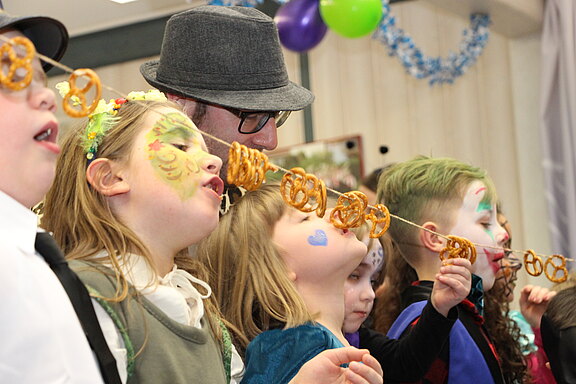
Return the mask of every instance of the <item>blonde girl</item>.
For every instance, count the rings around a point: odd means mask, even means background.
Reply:
[[[331,225],[327,218],[318,218],[315,213],[305,213],[287,206],[281,198],[278,185],[269,185],[247,194],[222,218],[219,227],[197,248],[198,257],[209,267],[214,288],[223,314],[236,328],[235,338],[242,351],[246,350],[244,383],[287,383],[305,362],[325,350],[349,345],[341,330],[344,316],[343,286],[345,280],[366,254],[366,247],[351,231],[338,229]]]
[[[75,270],[97,299],[96,311],[108,343],[117,361],[122,382],[157,383],[226,383],[230,374],[231,348],[224,338],[215,303],[210,298],[210,290],[200,265],[188,255],[187,248],[209,234],[218,225],[218,210],[224,183],[218,176],[221,165],[221,159],[207,153],[203,138],[191,121],[177,109],[176,105],[165,101],[117,101],[116,105],[92,116],[83,126],[70,131],[63,141],[54,183],[44,202],[42,225],[53,234]]]

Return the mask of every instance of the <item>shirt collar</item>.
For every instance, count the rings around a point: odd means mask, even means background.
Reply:
[[[131,254],[126,257],[127,263],[121,267],[127,279],[133,286],[173,319],[181,323],[201,328],[201,320],[204,315],[204,306],[202,300],[211,296],[210,286],[205,282],[193,276],[186,271],[174,265],[171,271],[162,277],[157,276],[143,257]],[[194,287],[194,283],[203,287],[206,293],[202,294]]]
[[[38,217],[29,209],[4,192],[0,191],[0,237],[2,237],[2,241],[14,244],[21,250],[26,253],[31,254],[35,253],[34,245],[37,229]]]
[[[478,312],[479,316],[483,316],[484,310],[484,295],[482,278],[472,273],[472,280],[471,289],[469,294],[467,298],[474,306]]]

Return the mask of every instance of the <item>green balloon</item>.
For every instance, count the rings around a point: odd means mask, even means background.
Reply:
[[[382,5],[381,0],[320,0],[320,13],[323,20],[328,27],[344,37],[353,38],[364,36],[372,32],[380,22],[382,15]]]

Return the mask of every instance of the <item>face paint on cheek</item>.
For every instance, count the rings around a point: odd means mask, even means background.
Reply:
[[[490,237],[492,241],[495,241],[495,239],[493,231],[489,229],[485,229],[485,231]]]
[[[168,184],[178,193],[182,200],[186,200],[194,196],[199,186],[199,178],[194,176],[200,174],[201,169],[200,164],[201,160],[208,155],[200,149],[199,145],[194,145],[186,152],[177,148],[172,144],[191,141],[190,137],[194,134],[187,121],[179,114],[173,113],[159,119],[151,130],[146,135],[146,146],[145,148],[147,156],[160,179]],[[198,141],[191,140],[195,143]]]
[[[307,239],[308,243],[313,246],[327,246],[327,237],[325,231],[321,230],[316,230],[314,235],[309,236]]]

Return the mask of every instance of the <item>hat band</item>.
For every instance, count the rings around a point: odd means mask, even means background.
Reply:
[[[224,74],[212,73],[210,74],[179,70],[172,67],[170,70],[170,76],[165,75],[159,67],[157,74],[157,81],[175,86],[190,88],[212,90],[226,90],[235,91],[258,90],[275,88],[279,88],[288,85],[289,81],[287,73],[282,70],[273,72],[257,73],[252,73],[243,75],[235,74]]]

